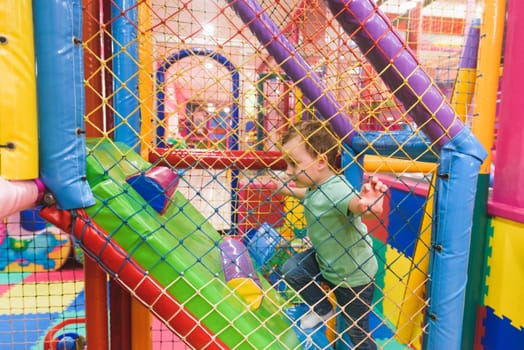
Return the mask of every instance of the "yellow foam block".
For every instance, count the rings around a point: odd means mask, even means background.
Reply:
[[[420,278],[413,274],[421,274],[413,265],[413,261],[402,254],[392,247],[388,246],[386,250],[386,259],[388,266],[385,274],[384,283],[384,299],[383,303],[384,311],[384,315],[392,324],[396,325],[397,329],[396,336],[401,343],[408,344],[414,349],[421,349],[420,338],[422,334],[422,326],[425,304],[423,299],[425,288],[425,278]],[[419,284],[416,288],[413,283],[416,280]]]
[[[384,302],[383,300],[384,316],[393,324],[397,324],[399,317],[401,308],[404,298],[406,292],[407,280],[411,267],[411,261],[395,249],[390,246],[387,246],[386,253],[386,263],[388,267],[385,272],[384,281]]]
[[[293,240],[295,238],[294,231],[296,229],[303,229],[306,225],[305,223],[304,208],[298,199],[290,196],[286,196],[284,204],[284,212],[286,213],[284,223],[282,227],[281,232],[284,238],[289,241]]]
[[[520,223],[500,218],[492,218],[493,232],[494,232],[490,242],[492,253],[488,259],[489,273],[486,280],[487,286],[487,294],[484,300],[486,306],[491,307],[496,315],[500,317],[505,317],[509,319],[512,325],[518,329],[524,327],[524,298],[522,298],[522,292],[524,289],[524,259],[523,255],[524,247],[524,225]]]
[[[334,343],[339,335],[337,331],[337,317],[332,317],[327,321],[326,328],[326,336],[331,344],[335,344]],[[329,291],[328,295],[328,299],[332,305],[335,310],[336,310],[337,306],[336,297],[332,291]]]
[[[402,173],[407,172],[416,172],[429,173],[435,171],[437,164],[435,163],[401,159],[397,159],[390,157],[379,156],[371,155],[366,155],[364,158],[364,167],[365,171],[370,172],[398,172]]]
[[[28,180],[38,177],[38,144],[37,121],[36,86],[33,37],[32,0],[5,0],[0,3],[0,32],[4,40],[0,54],[0,75],[1,79],[0,90],[0,144],[4,146],[0,150],[0,176],[8,180]],[[4,147],[9,144],[13,147]]]
[[[237,293],[241,295],[248,304],[254,309],[259,308],[262,302],[263,298],[263,291],[252,278],[233,278],[227,282]]]
[[[416,244],[413,258],[411,262],[411,269],[407,281],[407,286],[401,307],[398,323],[396,324],[397,330],[396,337],[401,343],[410,344],[415,349],[420,349],[421,345],[420,340],[422,332],[423,309],[425,308],[426,304],[424,299],[426,294],[426,283],[427,281],[430,251],[429,250],[431,239],[431,222],[432,218],[428,215],[424,215],[419,230],[419,237]],[[428,195],[429,200],[426,200],[424,213],[433,213],[433,199],[436,180],[437,176],[433,175],[431,184]]]

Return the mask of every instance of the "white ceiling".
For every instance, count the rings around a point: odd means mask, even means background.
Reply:
[[[478,15],[480,15],[481,7],[480,5],[481,1],[471,0],[437,0],[433,1],[415,0],[388,0],[384,1],[381,1],[380,9],[387,13],[394,13],[401,14],[406,12],[411,8],[415,7],[417,3],[422,3],[423,7],[422,16],[435,16],[453,18],[465,18],[467,13],[471,13],[474,8]]]

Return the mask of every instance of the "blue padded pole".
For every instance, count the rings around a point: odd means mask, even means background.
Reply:
[[[84,92],[84,79],[82,41],[82,5],[80,0],[63,1],[59,0],[33,1],[33,10],[36,60],[38,69],[37,80],[37,92],[39,123],[40,175],[43,181],[56,197],[58,205],[61,209],[81,208],[94,204],[94,199],[86,179],[86,150],[84,116],[85,103]]]
[[[115,140],[124,143],[138,152],[140,151],[140,129],[141,125],[139,91],[138,90],[138,34],[137,30],[138,14],[138,9],[136,1],[132,0],[114,0],[112,3],[112,17],[114,21],[112,25],[113,43],[113,68],[114,106],[115,110],[114,117],[114,123],[115,129],[114,136]]]
[[[430,304],[427,314],[428,330],[424,348],[438,350],[445,348],[454,349],[460,349],[469,256],[469,249],[479,169],[487,153],[479,142],[468,129],[463,129],[460,133],[445,144],[441,150],[440,164],[437,173],[436,203],[433,216],[434,217],[429,270],[431,281],[428,290]]]

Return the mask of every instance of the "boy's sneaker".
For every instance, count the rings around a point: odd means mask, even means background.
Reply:
[[[324,315],[319,315],[313,311],[310,311],[303,315],[300,319],[300,328],[304,330],[313,328],[319,324],[327,321],[332,317],[333,317],[335,313],[333,309]]]

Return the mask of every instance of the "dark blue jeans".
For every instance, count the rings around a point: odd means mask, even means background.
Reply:
[[[299,293],[304,301],[313,308],[316,313],[320,315],[325,315],[333,308],[327,297],[326,293],[320,286],[320,282],[324,282],[329,285],[335,296],[339,307],[343,310],[342,314],[346,324],[348,335],[355,349],[376,349],[376,345],[370,334],[369,325],[369,318],[371,310],[374,288],[374,283],[356,287],[348,288],[334,285],[322,277],[313,248],[295,255],[286,261],[282,267],[282,271],[283,277],[288,284]]]

